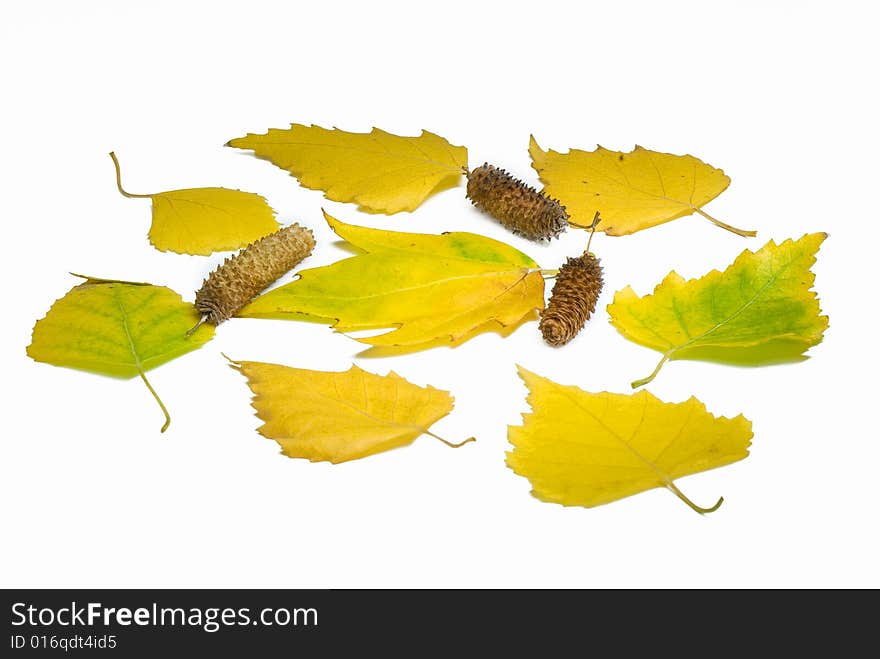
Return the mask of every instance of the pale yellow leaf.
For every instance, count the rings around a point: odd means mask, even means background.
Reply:
[[[124,190],[121,184],[119,166],[115,155],[111,153],[116,168],[118,189],[124,196],[132,198],[148,198],[152,200],[152,222],[148,239],[158,250],[195,255],[208,255],[214,252],[237,250],[278,229],[273,210],[262,196],[254,193],[218,187],[209,187],[174,190],[150,194],[133,194]]]

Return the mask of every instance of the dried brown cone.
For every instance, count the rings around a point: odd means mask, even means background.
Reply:
[[[200,290],[196,293],[195,306],[207,322],[217,325],[232,316],[276,280],[310,255],[316,243],[311,231],[297,224],[293,224],[261,238],[227,259],[205,280]]]
[[[541,316],[539,328],[546,342],[554,346],[561,346],[573,339],[583,327],[593,312],[603,284],[602,268],[597,257],[588,252],[579,257],[570,259],[559,269],[549,302]]]
[[[506,228],[531,240],[548,240],[559,235],[568,225],[568,216],[564,207],[556,200],[548,197],[510,175],[505,170],[485,164],[468,173],[467,196],[476,207],[500,221]]]

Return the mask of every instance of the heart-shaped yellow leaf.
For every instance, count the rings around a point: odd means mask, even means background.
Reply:
[[[148,198],[152,200],[152,223],[149,233],[149,241],[159,250],[185,254],[208,255],[214,252],[235,250],[249,244],[279,228],[272,209],[263,197],[254,193],[218,187],[209,187],[174,190],[152,194],[132,194],[122,188],[118,159],[111,153],[116,169],[118,190],[125,196],[131,198]]]

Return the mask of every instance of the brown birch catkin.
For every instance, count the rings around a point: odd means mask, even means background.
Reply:
[[[603,284],[602,268],[597,257],[589,251],[579,257],[570,259],[559,269],[549,302],[541,315],[539,327],[546,342],[554,346],[561,346],[573,339],[583,327],[593,312]]]
[[[548,197],[510,175],[504,170],[487,163],[467,173],[467,196],[477,208],[487,213],[499,221],[506,228],[531,240],[548,240],[559,235],[568,225],[568,216],[564,207],[556,200]]]
[[[217,325],[229,318],[280,277],[310,255],[316,244],[311,231],[294,223],[250,244],[237,254],[230,257],[209,275],[196,295],[195,308],[203,314],[204,321]]]

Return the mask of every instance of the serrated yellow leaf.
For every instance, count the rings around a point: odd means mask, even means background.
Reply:
[[[166,415],[165,431],[170,421],[167,411],[145,376],[145,372],[202,346],[213,337],[214,327],[204,325],[190,337],[185,334],[199,319],[199,314],[175,292],[165,287],[121,281],[87,278],[85,282],[75,287],[53,305],[45,317],[36,323],[27,354],[36,361],[123,378],[130,378],[139,375]]]
[[[523,426],[509,426],[508,438],[514,449],[507,453],[507,465],[516,473],[527,478],[533,486],[533,495],[544,501],[566,505],[591,507],[611,502],[652,488],[666,487],[699,512],[710,512],[720,506],[721,498],[712,508],[701,508],[685,497],[673,482],[678,478],[732,463],[747,457],[752,436],[751,423],[741,415],[731,419],[711,415],[702,403],[693,397],[683,403],[664,403],[645,390],[632,395],[587,392],[574,386],[561,385],[519,367],[519,373],[530,391],[527,400],[533,411],[523,415]]]
[[[245,376],[254,395],[252,404],[263,423],[258,430],[263,435],[278,442],[287,457],[337,463],[360,458],[407,445],[424,433],[439,438],[428,430],[431,426],[453,409],[453,398],[447,391],[414,385],[393,372],[385,376],[369,373],[355,366],[345,372],[326,372],[295,368],[268,363],[233,360],[232,365]]]
[[[110,153],[116,167],[117,183],[120,193],[129,198],[148,198],[152,200],[152,222],[148,239],[159,250],[185,254],[208,255],[214,252],[235,250],[247,245],[279,228],[272,209],[264,198],[258,194],[225,188],[209,187],[174,190],[152,194],[132,194],[122,188],[119,165],[115,155]]]
[[[315,126],[292,124],[289,129],[271,129],[264,135],[251,134],[231,140],[227,146],[251,150],[257,155],[290,172],[305,187],[323,191],[329,200],[358,203],[362,210],[388,214],[414,210],[433,192],[456,185],[467,167],[467,148],[453,145],[440,136],[424,131],[417,137],[398,136],[375,128],[369,133],[353,133],[336,129],[330,130]]]
[[[756,232],[739,230],[709,216],[702,207],[726,189],[731,180],[724,172],[690,155],[676,155],[648,150],[638,146],[630,153],[611,151],[600,146],[593,151],[572,149],[567,153],[543,150],[531,136],[529,150],[533,165],[545,187],[544,192],[564,205],[573,223],[588,226],[596,213],[600,213],[602,219],[596,229],[612,236],[625,235],[695,213],[699,214],[722,227],[744,236],[754,236]]]
[[[667,360],[692,359],[747,365],[756,365],[800,360],[805,350],[819,343],[828,324],[828,317],[820,315],[819,300],[811,289],[815,278],[810,268],[815,261],[815,255],[826,234],[814,232],[796,241],[789,239],[777,246],[772,240],[756,252],[744,251],[723,273],[715,270],[698,279],[686,281],[673,271],[648,295],[640,297],[629,287],[616,292],[613,302],[608,307],[612,324],[630,340],[663,353],[663,357],[651,376],[633,383],[634,388],[651,381]]]
[[[543,278],[534,260],[508,245],[476,234],[457,232],[435,235],[387,231],[345,224],[324,213],[328,224],[341,237],[365,253],[322,267],[302,271],[298,280],[264,294],[239,312],[240,317],[294,319],[300,314],[322,319],[335,319],[334,329],[348,331],[396,327],[394,331],[358,340],[374,346],[417,346],[434,342],[442,336],[453,342],[490,323],[503,328],[516,325],[543,307]]]

